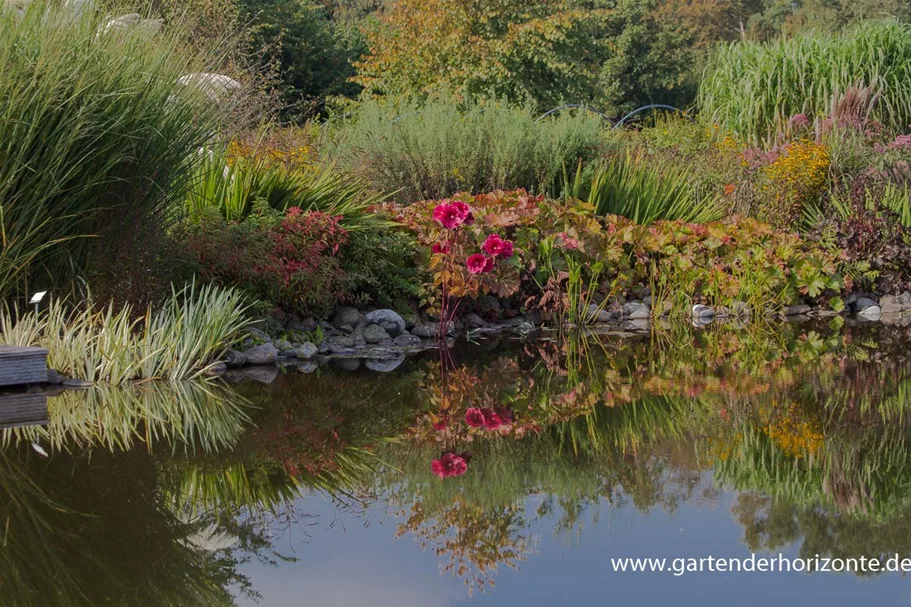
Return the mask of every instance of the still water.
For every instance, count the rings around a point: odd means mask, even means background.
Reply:
[[[408,360],[392,373],[327,366],[309,374],[281,373],[273,382],[148,384],[122,389],[100,387],[48,397],[46,423],[3,430],[0,465],[0,605],[211,605],[437,607],[456,606],[911,604],[911,578],[899,572],[619,572],[611,564],[622,558],[694,559],[799,557],[829,559],[911,557],[911,330],[896,327],[832,325],[784,325],[665,330],[652,335],[546,336],[526,342],[462,344],[449,353]]]

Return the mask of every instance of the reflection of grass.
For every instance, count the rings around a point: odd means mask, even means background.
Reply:
[[[96,447],[127,449],[138,443],[145,443],[151,448],[160,441],[176,449],[179,444],[190,450],[200,448],[211,450],[228,447],[236,442],[247,419],[242,407],[246,400],[215,382],[178,382],[163,384],[151,382],[120,387],[97,385],[88,390],[68,391],[48,400],[50,424],[46,427],[31,426],[3,431],[4,445],[21,441],[49,443],[53,448],[63,450]]]

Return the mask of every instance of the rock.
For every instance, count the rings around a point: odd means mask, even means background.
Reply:
[[[902,312],[905,308],[901,304],[896,302],[890,303],[881,304],[880,306],[882,314],[898,314]]]
[[[475,309],[479,315],[488,320],[492,321],[498,318],[502,309],[502,306],[497,298],[489,295],[486,295],[478,298],[475,302]]]
[[[396,349],[393,340],[388,340],[388,345],[382,346],[374,346],[368,347],[359,352],[359,357],[363,359],[370,359],[383,360],[391,358],[396,358],[402,354],[400,350]]]
[[[642,303],[647,306],[651,309],[653,304],[653,298],[651,295],[647,295],[642,298]]]
[[[741,301],[736,301],[732,303],[731,309],[734,314],[741,317],[746,317],[752,315],[752,310],[750,306],[745,302]]]
[[[858,293],[850,293],[844,298],[844,302],[846,306],[851,307],[859,298]]]
[[[297,349],[293,348],[280,352],[279,358],[290,359],[297,359]]]
[[[370,312],[365,316],[368,323],[379,325],[388,332],[390,336],[395,337],[406,331],[406,324],[404,319],[397,313],[390,309],[381,309]]]
[[[318,353],[321,354],[325,354],[329,353],[331,347],[329,342],[324,340],[324,341],[319,344],[318,349]]]
[[[643,303],[632,301],[634,302],[629,302],[623,305],[622,312],[623,318],[631,320],[649,319],[651,315],[649,307]]]
[[[383,373],[387,373],[393,371],[397,368],[404,362],[405,358],[403,354],[399,353],[395,358],[383,359],[369,359],[364,362],[365,366],[370,370]]]
[[[523,316],[518,316],[501,321],[497,324],[502,328],[517,328],[521,326],[527,322]]]
[[[353,333],[354,329],[354,327],[350,325],[339,325],[337,330],[341,333],[345,334],[349,334]]]
[[[318,354],[319,350],[317,346],[310,342],[304,342],[301,346],[296,349],[296,357],[299,359],[310,359],[314,357]]]
[[[338,308],[333,319],[333,325],[337,328],[344,326],[352,328],[356,326],[361,321],[362,317],[361,313],[356,308],[345,306],[343,306]]]
[[[802,304],[785,307],[784,312],[785,316],[790,316],[805,315],[811,311],[811,307],[808,305]]]
[[[611,322],[613,318],[610,313],[599,306],[595,304],[590,304],[586,309],[582,311],[584,317],[582,321],[589,323],[607,323]]]
[[[337,336],[330,338],[327,340],[330,346],[330,350],[334,346],[339,346],[349,348],[354,347],[355,341],[353,337],[343,336]]]
[[[410,331],[414,335],[426,339],[437,338],[439,334],[439,326],[432,324],[418,324]]]
[[[249,327],[247,330],[249,334],[253,336],[256,339],[263,341],[270,341],[270,336],[266,332],[258,328],[254,327]]]
[[[716,306],[714,310],[717,317],[722,318],[726,318],[734,316],[732,310],[725,306]]]
[[[421,344],[421,338],[415,335],[408,334],[398,335],[394,340],[394,345],[401,347],[415,346]]]
[[[372,344],[376,344],[390,338],[389,333],[382,327],[375,324],[371,324],[364,330],[363,337],[366,342]]]
[[[650,330],[650,320],[647,318],[636,318],[628,321],[624,326],[630,330],[635,331],[642,332],[646,332]]]
[[[875,321],[879,320],[881,315],[881,308],[877,305],[866,307],[857,312],[857,316],[866,320]]]
[[[229,369],[228,365],[223,362],[218,362],[208,367],[205,371],[205,375],[209,377],[217,377],[225,374]]]
[[[229,368],[240,368],[246,365],[248,362],[246,355],[235,350],[228,350],[225,356],[225,362]]]
[[[58,386],[63,384],[68,378],[62,374],[58,371],[53,369],[48,369],[46,383],[50,385]]]
[[[299,362],[296,368],[299,372],[306,374],[311,373],[317,369],[319,365],[315,360],[307,360],[305,361]]]
[[[83,380],[75,379],[65,379],[61,385],[67,388],[74,389],[80,389],[89,388],[93,386],[92,382]]]
[[[859,312],[874,307],[879,308],[878,302],[870,298],[865,297],[861,297],[855,300],[851,306],[854,311]]]
[[[272,343],[279,352],[283,352],[293,350],[293,346],[288,340],[284,339],[275,339]]]
[[[298,331],[308,333],[316,331],[318,327],[318,323],[311,318],[301,319],[293,315],[289,315],[285,320],[285,326],[288,331]]]
[[[339,344],[334,343],[330,344],[329,351],[331,354],[340,355],[353,355],[356,351],[352,344],[352,346],[347,346]]]
[[[904,309],[911,309],[911,292],[905,292],[896,297],[896,301],[903,306]]]
[[[354,339],[355,347],[361,348],[367,345],[367,344],[366,340],[362,334],[358,334],[353,337],[355,338]]]
[[[335,359],[333,362],[334,365],[343,370],[348,371],[357,371],[360,367],[360,360],[356,358],[346,358],[342,359]]]
[[[270,365],[268,366],[249,367],[244,369],[232,370],[225,374],[225,379],[231,383],[239,383],[246,380],[264,384],[272,384],[278,376],[279,370],[276,365]]]
[[[714,318],[715,314],[714,310],[710,307],[703,305],[697,305],[692,306],[692,314],[693,318],[699,319]]]
[[[465,323],[468,328],[476,329],[484,327],[488,325],[488,323],[476,313],[469,313],[465,319]]]
[[[272,343],[269,343],[254,347],[244,352],[248,363],[251,365],[270,365],[276,363],[278,356],[278,349]]]

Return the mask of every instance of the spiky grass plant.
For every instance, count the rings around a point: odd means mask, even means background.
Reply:
[[[869,86],[880,96],[871,117],[883,123],[888,130],[903,130],[911,121],[911,25],[887,20],[864,23],[842,35],[812,34],[766,43],[738,42],[717,50],[700,85],[698,103],[702,118],[755,143],[771,140],[793,115],[802,114],[818,117],[827,116],[833,100],[853,86]]]
[[[165,218],[170,192],[186,179],[198,158],[196,149],[210,138],[225,108],[197,90],[176,84],[181,75],[208,71],[219,60],[215,53],[204,57],[187,51],[179,23],[169,23],[159,32],[144,26],[108,27],[112,14],[84,8],[76,14],[58,1],[33,0],[22,11],[0,8],[0,257],[0,299],[20,291],[30,280],[32,288],[61,283],[85,270],[95,235],[129,238]]]
[[[224,149],[209,151],[204,157],[189,184],[186,195],[186,208],[191,216],[204,216],[206,210],[215,209],[229,220],[241,220],[252,212],[256,203],[262,203],[275,210],[284,211],[291,207],[298,207],[306,211],[319,211],[344,217],[342,223],[347,230],[381,228],[387,224],[371,212],[370,208],[385,201],[386,195],[371,194],[361,180],[340,171],[332,164],[304,169],[290,167],[255,157],[232,158]]]
[[[658,220],[680,220],[701,223],[721,218],[724,212],[719,197],[711,195],[701,195],[690,181],[690,176],[681,170],[671,169],[658,170],[640,158],[627,152],[596,166],[589,172],[585,171],[581,163],[572,179],[564,173],[564,196],[581,199],[593,206],[598,214],[623,216],[641,224],[648,224]]]
[[[201,377],[218,354],[235,339],[247,323],[243,298],[239,291],[212,286],[191,285],[175,292],[158,310],[147,309],[145,315],[135,320],[132,308],[128,306],[116,311],[112,304],[100,310],[94,308],[91,300],[74,308],[59,300],[52,301],[46,311],[17,314],[15,310],[0,310],[0,343],[24,346],[40,346],[49,350],[49,367],[75,378],[118,385],[141,379],[160,379],[176,381]]]

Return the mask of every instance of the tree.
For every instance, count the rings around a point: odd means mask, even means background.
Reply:
[[[596,76],[603,54],[603,39],[598,34],[605,11],[580,8],[565,0],[545,0],[538,2],[519,0],[399,0],[366,32],[369,54],[357,64],[356,82],[372,95],[426,95],[448,90],[464,98],[495,98],[521,103],[532,103],[542,108],[566,101],[588,101],[596,95]]]

